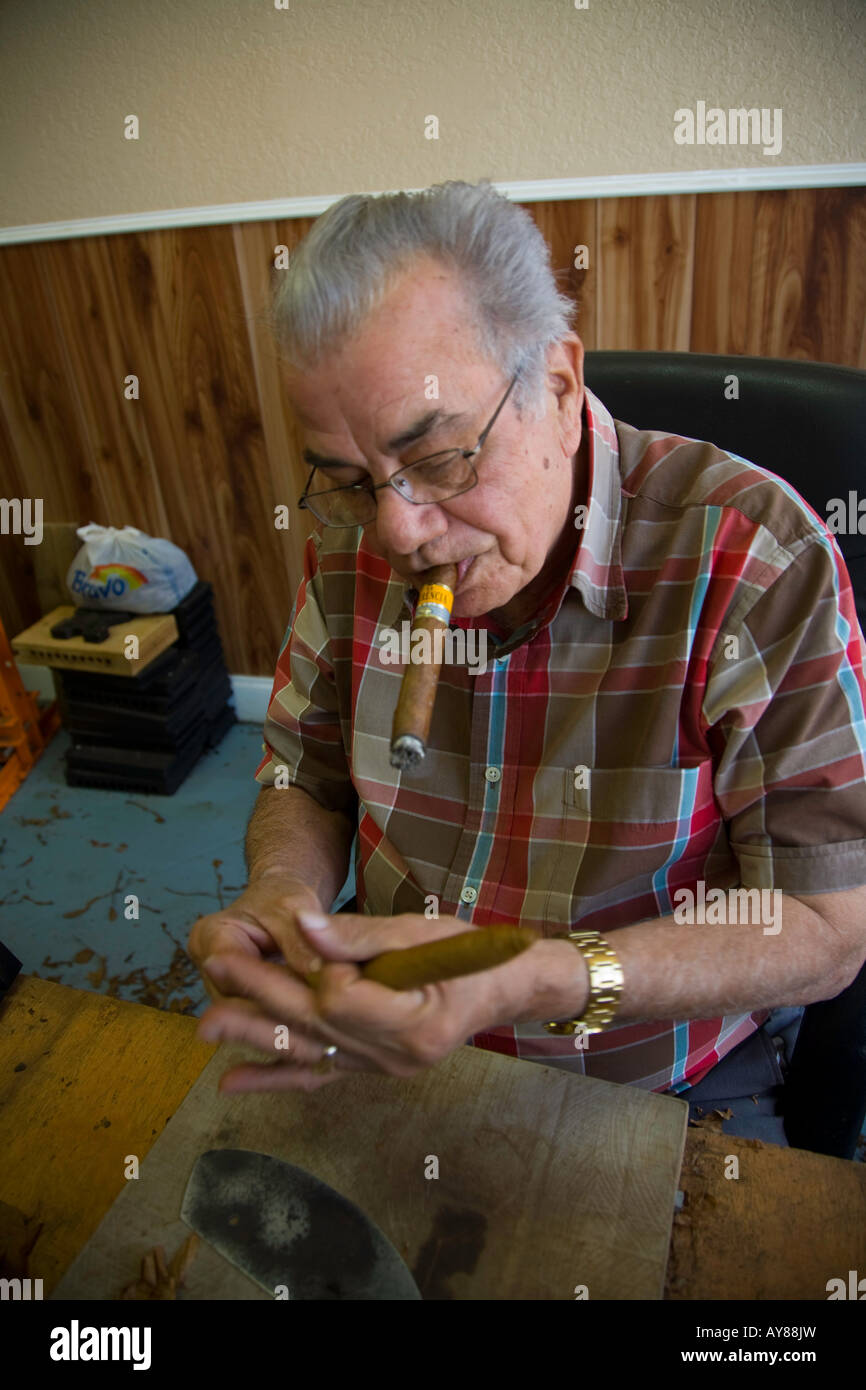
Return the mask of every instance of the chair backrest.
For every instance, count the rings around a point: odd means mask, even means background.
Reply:
[[[640,429],[662,430],[712,442],[787,480],[824,520],[835,499],[844,499],[846,518],[851,508],[848,494],[854,492],[853,529],[835,534],[851,579],[861,629],[866,629],[866,513],[859,531],[859,486],[866,483],[866,372],[811,362],[656,352],[589,351],[585,360],[585,382],[616,419]],[[866,965],[854,982],[835,999],[809,1004],[804,1013],[784,1091],[784,1127],[790,1145],[851,1159],[866,1115]],[[731,377],[736,377],[738,398],[725,398],[726,382],[732,396]]]
[[[587,351],[585,359],[585,381],[614,417],[639,429],[665,430],[714,443],[786,479],[825,521],[833,499],[843,499],[845,515],[863,528],[835,535],[850,575],[861,629],[866,627],[866,372],[844,367],[794,360],[659,352]],[[727,398],[733,391],[732,377],[736,377],[737,398]],[[856,507],[861,495],[864,502],[862,518]],[[851,492],[856,493],[853,510],[849,504]]]

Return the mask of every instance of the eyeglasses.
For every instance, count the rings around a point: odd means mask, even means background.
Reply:
[[[444,501],[472,489],[479,481],[472,461],[479,452],[519,376],[518,370],[492,417],[472,449],[450,449],[415,461],[398,470],[382,484],[374,485],[370,479],[357,483],[309,492],[310,483],[316,471],[314,466],[298,504],[299,508],[307,508],[325,525],[333,527],[353,527],[367,525],[377,514],[376,492],[389,485],[405,500],[417,506]]]

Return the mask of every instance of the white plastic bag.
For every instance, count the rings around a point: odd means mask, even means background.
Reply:
[[[165,539],[153,538],[129,524],[122,529],[91,524],[76,529],[76,533],[84,542],[67,572],[67,586],[77,606],[92,608],[125,610],[140,613],[168,612],[174,609],[197,583],[197,576],[189,559],[181,549]]]

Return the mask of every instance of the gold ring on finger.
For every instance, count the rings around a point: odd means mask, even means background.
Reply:
[[[332,1044],[325,1049],[320,1060],[315,1066],[314,1070],[319,1073],[325,1072],[329,1072],[335,1069],[335,1058],[339,1050],[337,1045]]]

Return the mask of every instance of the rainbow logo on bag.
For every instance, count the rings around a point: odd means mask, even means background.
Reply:
[[[70,587],[73,593],[79,593],[88,598],[99,598],[104,599],[113,596],[119,597],[148,583],[147,577],[139,569],[120,563],[114,562],[94,566],[88,576],[83,570],[76,570]]]

